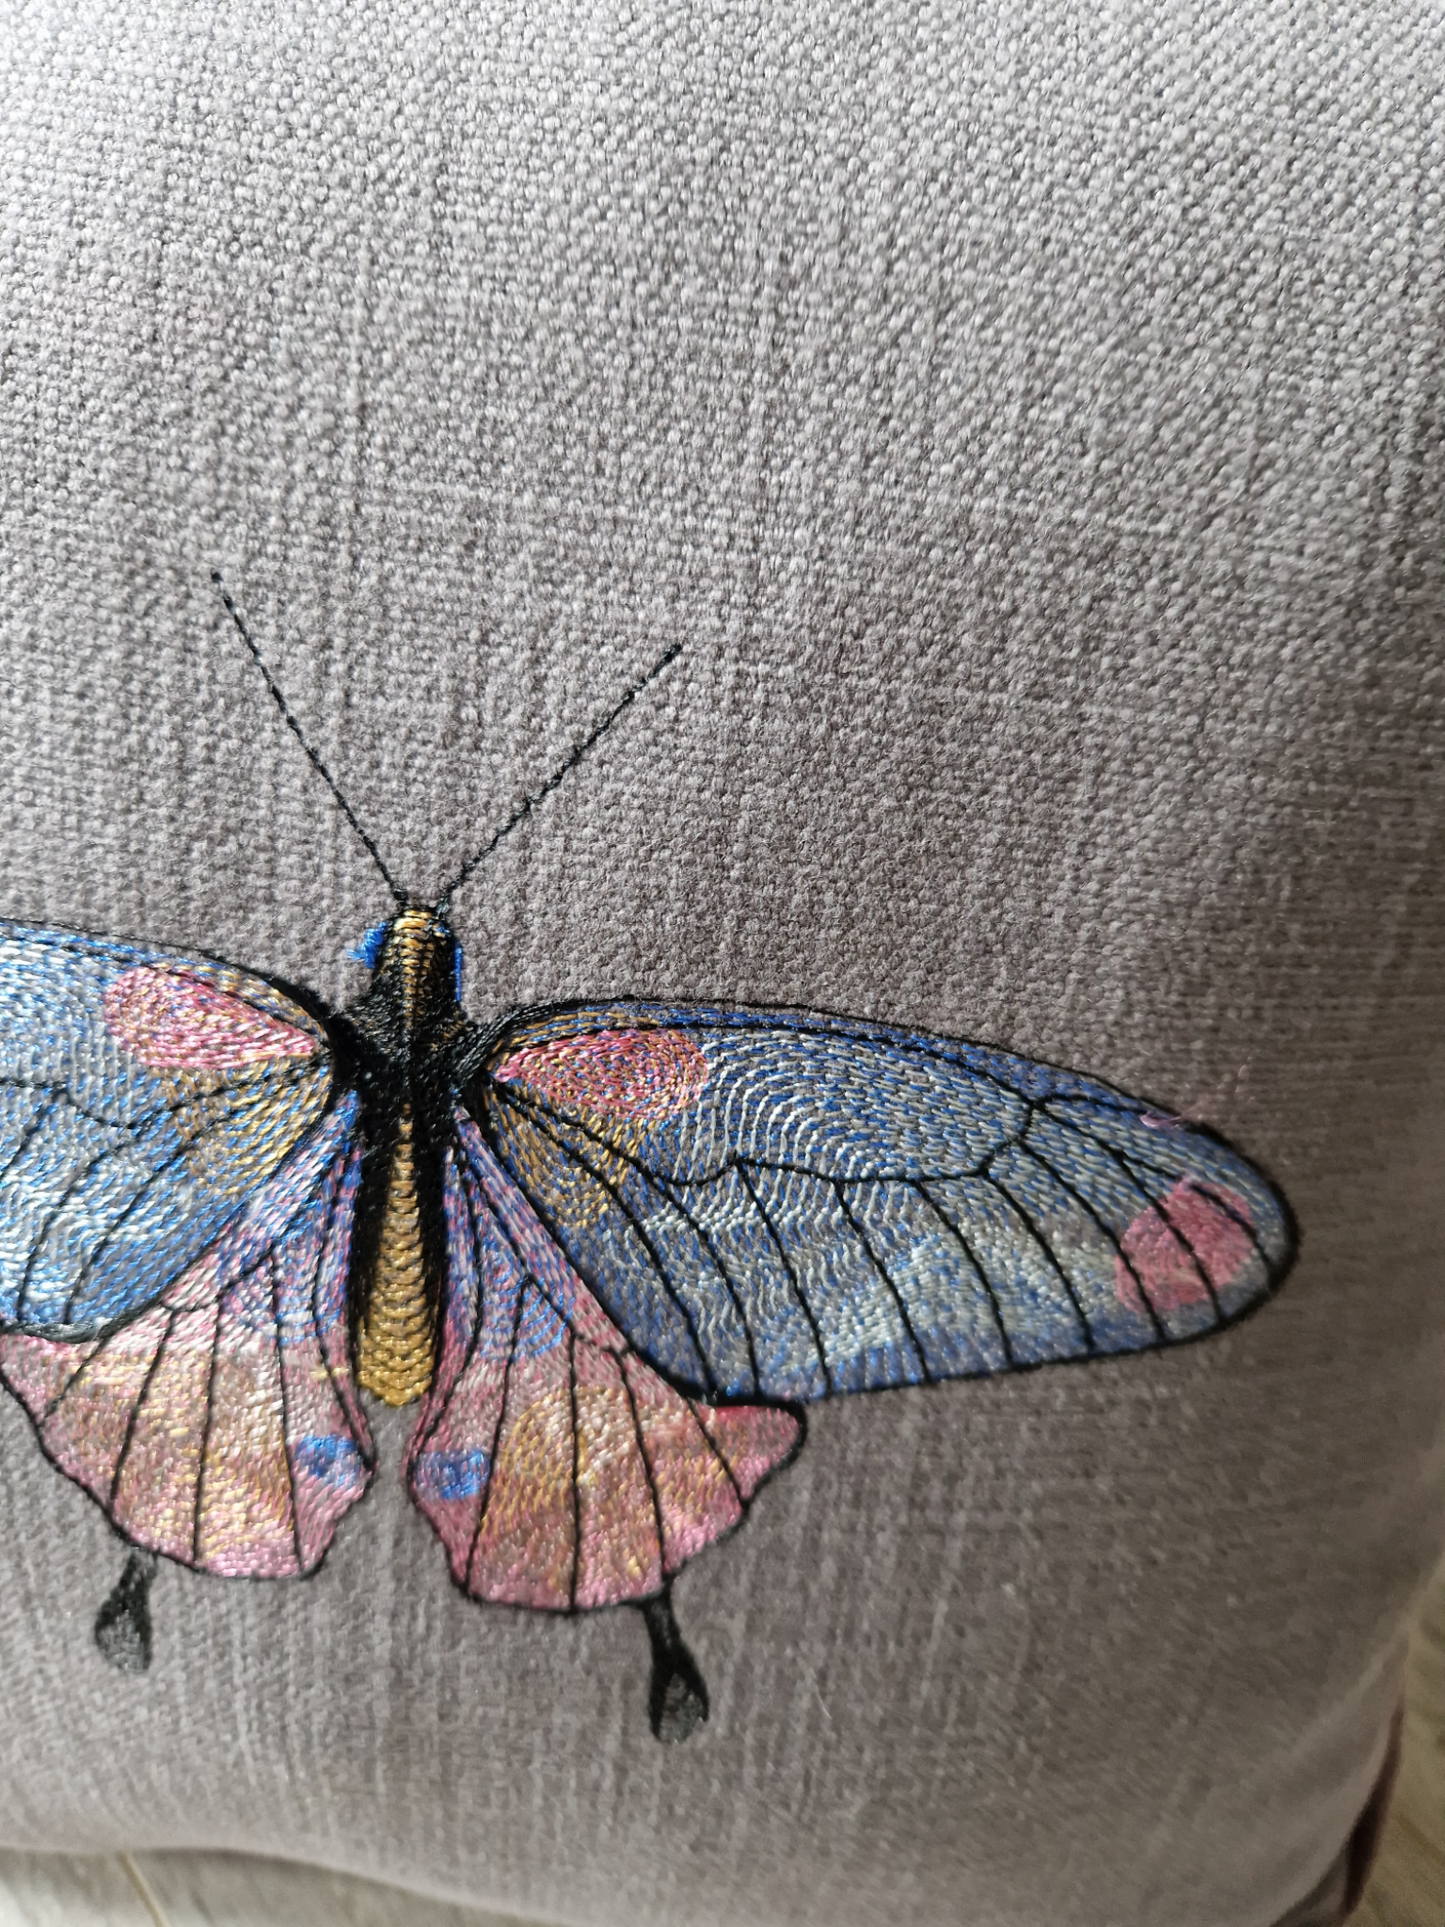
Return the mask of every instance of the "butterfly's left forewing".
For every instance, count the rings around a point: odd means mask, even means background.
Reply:
[[[272,1577],[309,1571],[320,1561],[340,1516],[365,1491],[374,1454],[351,1381],[345,1292],[359,1169],[359,1099],[335,1086],[327,1038],[315,1020],[275,987],[221,963],[64,932],[0,924],[0,1377],[29,1412],[48,1457],[93,1496],[128,1540],[204,1571]]]
[[[0,923],[0,1326],[74,1338],[91,1336],[153,1299],[200,1254],[325,1112],[332,1088],[332,1061],[326,1038],[314,1019],[266,982],[219,963],[68,932]]]

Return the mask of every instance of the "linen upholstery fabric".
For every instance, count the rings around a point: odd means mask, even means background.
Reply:
[[[560,1922],[1266,1925],[1325,1880],[1379,1769],[1399,1682],[1402,1620],[1442,1538],[1442,973],[1440,12],[1411,0],[1359,7],[814,4],[105,7],[86,1],[1,12],[4,913],[207,950],[343,997],[360,988],[345,949],[388,908],[374,870],[271,708],[209,585],[222,567],[306,728],[411,888],[437,886],[672,639],[684,656],[456,900],[472,1012],[578,993],[791,1002],[972,1036],[1080,1068],[1214,1122],[1280,1178],[1303,1225],[1302,1260],[1280,1299],[1232,1335],[1174,1353],[816,1406],[804,1455],[677,1585],[678,1616],[712,1686],[712,1723],[685,1748],[658,1748],[645,1726],[646,1638],[630,1611],[566,1622],[467,1604],[396,1477],[408,1414],[382,1428],[383,1475],[311,1582],[229,1585],[164,1568],[153,1591],[157,1660],[140,1681],[101,1664],[89,1628],[124,1554],[94,1507],[43,1462],[19,1406],[0,1403],[0,1839],[32,1847],[231,1845],[315,1859]]]

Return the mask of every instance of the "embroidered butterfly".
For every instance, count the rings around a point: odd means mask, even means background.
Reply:
[[[364,941],[369,988],[346,1010],[215,960],[63,930],[0,923],[0,1377],[29,1413],[46,1456],[93,1497],[135,1552],[96,1624],[102,1651],[131,1670],[149,1660],[148,1585],[156,1554],[212,1575],[280,1578],[313,1572],[377,1466],[364,1398],[418,1407],[403,1465],[409,1494],[441,1539],[453,1581],[471,1598],[566,1613],[626,1603],[642,1606],[652,1639],[651,1725],[681,1738],[707,1713],[706,1689],[673,1619],[668,1589],[684,1562],[739,1524],[759,1486],[803,1444],[803,1405],[823,1398],[1165,1347],[1222,1329],[1267,1298],[1289,1269],[1296,1243],[1287,1204],[1260,1172],[1214,1134],[1095,1081],[977,1045],[823,1014],[627,1001],[523,1009],[484,1029],[460,1003],[461,956],[444,906],[406,905]]]

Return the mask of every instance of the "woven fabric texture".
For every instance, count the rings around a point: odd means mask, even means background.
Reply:
[[[333,4],[221,8],[0,4],[1,913],[206,950],[344,998],[363,981],[344,953],[390,907],[373,868],[276,715],[209,582],[221,568],[304,725],[406,884],[436,887],[672,640],[684,654],[455,900],[472,1013],[568,994],[785,1001],[979,1038],[1090,1072],[1216,1124],[1282,1181],[1303,1226],[1302,1260],[1280,1299],[1233,1334],[1187,1351],[819,1406],[802,1459],[762,1494],[744,1531],[688,1567],[674,1603],[713,1692],[706,1732],[666,1750],[646,1730],[647,1639],[630,1610],[567,1622],[467,1603],[397,1475],[408,1413],[382,1425],[383,1474],[314,1580],[231,1584],[163,1568],[151,1595],[157,1658],[142,1680],[107,1670],[89,1631],[124,1557],[96,1508],[42,1461],[21,1408],[0,1401],[0,1840],[29,1847],[235,1846],[312,1859],[577,1927],[1033,1926],[1266,1927],[1321,1881],[1374,1782],[1401,1676],[1401,1625],[1444,1532],[1445,809],[1442,805],[1442,13],[1424,0],[959,4]]]

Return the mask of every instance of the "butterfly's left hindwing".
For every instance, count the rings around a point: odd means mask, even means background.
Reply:
[[[1294,1255],[1293,1226],[1282,1198],[1247,1160],[1208,1132],[1093,1081],[977,1046],[843,1019],[795,1013],[623,1004],[542,1012],[519,1020],[497,1040],[472,1092],[499,1159],[629,1342],[681,1390],[712,1399],[810,1400],[842,1392],[1004,1372],[1051,1361],[1149,1349],[1215,1331],[1261,1302],[1281,1281]]]
[[[126,1539],[184,1564],[225,1576],[280,1577],[303,1574],[319,1564],[341,1515],[364,1494],[375,1456],[351,1378],[346,1309],[346,1277],[360,1155],[355,1140],[357,1099],[349,1093],[207,1250],[149,1306],[90,1341],[55,1340],[24,1333],[0,1335],[0,1377],[30,1413],[46,1455],[97,1501]]]
[[[0,923],[0,1327],[71,1338],[92,1336],[154,1299],[196,1259],[324,1114],[332,1087],[332,1060],[324,1035],[311,1017],[267,983],[222,964],[67,932]]]

